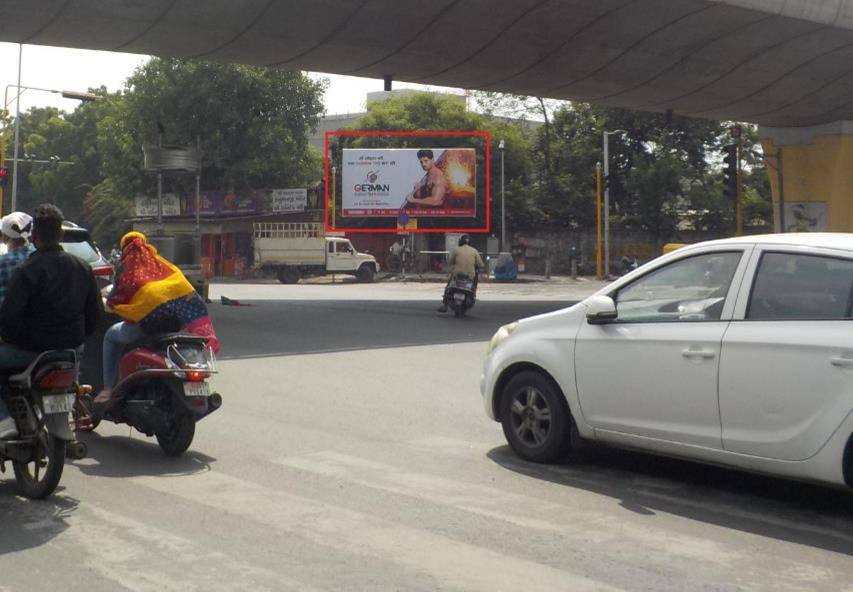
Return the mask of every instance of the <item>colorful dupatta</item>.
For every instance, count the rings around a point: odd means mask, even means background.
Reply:
[[[219,352],[219,345],[205,303],[179,269],[157,253],[156,249],[148,243],[141,232],[129,232],[121,240],[122,255],[116,270],[116,277],[113,289],[107,299],[107,304],[119,316],[127,321],[137,324],[147,333],[155,333],[181,330],[206,337],[214,351]]]

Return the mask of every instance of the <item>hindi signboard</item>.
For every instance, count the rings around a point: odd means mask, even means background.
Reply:
[[[421,217],[476,217],[476,154],[474,148],[414,148],[410,149],[343,149],[342,216],[347,217],[392,217],[400,219],[402,213],[409,219]]]
[[[158,201],[156,197],[138,196],[135,199],[135,215],[138,217],[156,217],[158,214]],[[181,201],[179,195],[172,193],[165,193],[162,198],[163,200],[163,216],[177,216],[181,215]]]
[[[308,193],[307,188],[299,188],[295,189],[271,189],[271,211],[274,213],[300,212],[307,209],[308,201]]]

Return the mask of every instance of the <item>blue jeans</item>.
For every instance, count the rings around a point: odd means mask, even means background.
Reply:
[[[4,343],[0,343],[0,369],[13,369],[23,368],[29,365],[40,353],[34,352],[23,350],[11,344]],[[8,409],[4,401],[0,397],[0,420],[7,419],[10,415]]]
[[[111,388],[115,386],[118,380],[120,358],[125,346],[144,337],[145,334],[138,325],[124,321],[114,324],[104,335],[102,358],[103,364],[103,381],[104,387]]]

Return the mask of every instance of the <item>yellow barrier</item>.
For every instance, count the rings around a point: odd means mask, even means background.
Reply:
[[[668,243],[663,246],[662,254],[667,254],[680,248],[684,247],[688,245],[687,243]]]

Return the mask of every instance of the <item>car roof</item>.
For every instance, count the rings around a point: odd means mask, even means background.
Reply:
[[[853,233],[782,233],[778,234],[771,234],[753,235],[708,241],[691,245],[684,248],[714,245],[738,245],[753,244],[812,247],[853,251]]]

